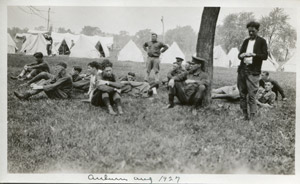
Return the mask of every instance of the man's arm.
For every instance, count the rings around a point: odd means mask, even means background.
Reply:
[[[271,81],[273,85],[273,88],[276,88],[279,92],[281,95],[282,99],[286,98],[284,92],[282,88],[277,81],[273,80]]]
[[[239,54],[238,53],[238,57],[241,61],[244,57],[244,55],[242,55],[246,52],[247,46],[247,42],[245,39],[241,47]]]
[[[161,43],[162,44],[161,47],[162,48],[161,53],[164,53],[168,48],[169,47],[165,44]]]
[[[258,58],[262,60],[266,60],[268,57],[268,50],[266,40],[262,39],[261,41],[262,47],[262,53],[255,53],[255,56],[252,58]]]
[[[143,46],[143,49],[147,52],[148,43],[146,41]]]
[[[188,73],[186,70],[185,72],[181,72],[181,73],[173,77],[170,78],[177,82],[181,82],[186,80],[187,78]]]
[[[36,69],[44,67],[48,64],[45,63],[41,63],[39,64],[34,65],[28,67],[30,68],[33,69]]]

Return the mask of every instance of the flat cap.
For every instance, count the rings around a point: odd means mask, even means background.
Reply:
[[[198,57],[196,56],[192,56],[192,60],[193,58],[192,62],[196,63],[200,63],[203,62],[208,63],[207,60],[206,60],[203,58]]]
[[[184,59],[180,57],[176,57],[176,60],[183,61]]]

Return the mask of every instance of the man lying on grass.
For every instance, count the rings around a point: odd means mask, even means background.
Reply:
[[[71,97],[72,85],[72,80],[71,76],[67,74],[66,70],[67,66],[67,64],[63,62],[59,62],[55,67],[55,71],[57,71],[57,75],[53,75],[43,71],[43,75],[40,75],[40,81],[37,83],[32,83],[30,86],[33,88],[23,93],[14,92],[15,96],[19,99],[22,100],[26,100],[30,97],[44,91],[49,98],[54,99],[66,99]]]
[[[120,95],[123,84],[116,82],[116,78],[114,74],[113,73],[112,67],[112,63],[104,66],[104,69],[102,73],[98,75],[96,81],[96,85],[95,83],[96,88],[93,93],[91,101],[91,104],[95,106],[106,106],[110,115],[116,115],[116,112],[113,110],[112,105],[116,104],[118,111],[120,115],[123,114],[122,108],[121,105],[121,99]]]
[[[239,91],[236,83],[235,85],[229,86],[225,86],[220,88],[214,89],[212,89],[212,93],[211,98],[214,99],[226,99],[232,101],[234,101],[239,100],[240,96]]]
[[[11,79],[16,80],[27,80],[32,78],[42,72],[46,72],[48,73],[50,72],[50,68],[47,62],[45,62],[43,58],[43,54],[40,52],[36,52],[33,56],[35,57],[37,62],[35,63],[28,64],[24,66],[24,68],[21,72],[17,77],[12,76]]]
[[[265,82],[265,88],[260,87],[256,95],[256,102],[259,106],[263,107],[270,108],[274,107],[274,103],[276,98],[276,94],[272,91],[273,86],[271,82],[269,81],[270,82]]]
[[[208,75],[205,73],[204,68],[204,64],[207,60],[197,57],[192,56],[192,62],[190,62],[187,71],[184,71],[177,73],[170,79],[168,84],[169,88],[168,97],[169,95],[169,104],[166,108],[173,108],[174,106],[174,97],[176,96],[181,103],[187,105],[193,105],[194,108],[197,108],[201,103],[207,88],[207,86],[209,83]]]
[[[157,90],[159,86],[159,83],[157,82],[150,82],[152,83],[144,82],[140,82],[136,81],[135,73],[131,72],[130,71],[127,75],[127,76],[121,78],[120,80],[123,85],[124,83],[124,85],[121,90],[122,93],[127,93],[134,96],[149,97],[153,95],[156,96],[157,94]]]

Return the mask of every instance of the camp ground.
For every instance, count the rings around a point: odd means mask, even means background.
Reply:
[[[230,66],[229,58],[228,57],[224,50],[222,49],[221,45],[217,45],[219,46],[215,46],[213,50],[214,54],[214,56],[213,60],[214,66],[220,67],[224,67],[229,68]]]
[[[11,38],[10,34],[7,33],[7,53],[10,53],[11,54],[16,52],[17,48],[15,41]]]
[[[284,72],[295,72],[297,71],[296,58],[296,54],[292,56],[282,67],[282,68]]]
[[[184,53],[182,51],[179,47],[177,43],[175,42],[172,43],[172,44],[166,52],[162,54],[161,58],[161,62],[164,63],[173,63],[175,61],[175,57],[180,57],[184,59],[185,57]]]

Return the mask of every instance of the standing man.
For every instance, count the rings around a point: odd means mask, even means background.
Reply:
[[[259,86],[259,82],[262,64],[263,60],[266,60],[268,56],[268,50],[266,40],[261,37],[257,35],[260,25],[258,22],[251,21],[246,26],[248,30],[249,34],[249,38],[245,39],[241,47],[238,57],[241,61],[238,70],[238,74],[237,83],[240,93],[240,106],[243,112],[244,120],[252,120],[254,117],[257,110],[257,106],[255,97]],[[250,116],[249,118],[248,111],[248,103],[250,110]]]
[[[147,52],[148,56],[146,63],[146,67],[147,73],[145,79],[146,82],[149,82],[150,73],[152,69],[154,70],[155,74],[155,82],[159,82],[159,78],[160,62],[160,54],[164,52],[168,49],[168,46],[161,42],[157,41],[157,35],[156,33],[152,33],[151,36],[151,41],[147,42],[143,45],[144,50]]]
[[[47,41],[47,49],[46,47],[47,51],[47,53],[49,57],[52,53],[52,48],[53,40],[50,34],[48,36],[46,33],[45,38]]]

